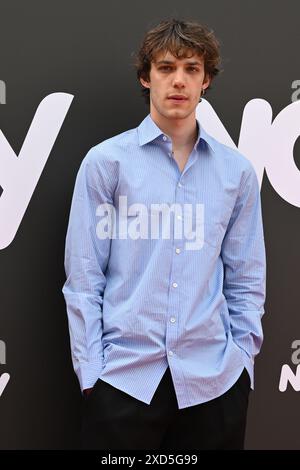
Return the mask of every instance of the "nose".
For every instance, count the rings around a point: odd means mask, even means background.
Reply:
[[[185,78],[184,71],[180,69],[178,69],[173,76],[173,86],[181,88],[185,86]]]

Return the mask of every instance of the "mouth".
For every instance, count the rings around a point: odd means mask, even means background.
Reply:
[[[180,103],[187,101],[187,98],[183,97],[182,97],[170,96],[172,97],[168,97],[168,101],[169,100],[173,102]]]

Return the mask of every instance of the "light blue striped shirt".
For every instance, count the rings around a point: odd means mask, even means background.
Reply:
[[[222,144],[206,133],[197,119],[198,137],[182,173],[172,153],[172,140],[164,134],[148,114],[139,126],[112,137],[91,148],[81,163],[76,179],[66,239],[65,261],[66,281],[63,287],[69,323],[72,360],[82,390],[93,386],[98,378],[142,401],[149,404],[166,369],[170,367],[179,408],[184,408],[219,397],[234,384],[245,366],[250,376],[252,389],[254,358],[260,349],[263,337],[261,319],[264,312],[266,267],[259,184],[252,164],[241,153]]]

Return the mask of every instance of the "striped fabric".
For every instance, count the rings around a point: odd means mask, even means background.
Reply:
[[[171,370],[179,408],[184,408],[210,400],[224,393],[234,384],[245,366],[250,376],[253,389],[253,360],[260,349],[263,337],[261,319],[264,312],[266,267],[259,186],[256,174],[250,162],[237,151],[222,144],[206,133],[197,119],[198,138],[183,171],[180,171],[172,152],[172,140],[164,134],[149,113],[139,126],[112,137],[91,148],[83,160],[76,178],[66,239],[65,260],[66,281],[63,287],[69,323],[72,359],[82,390],[91,387],[99,378],[139,400],[149,404],[167,367]]]

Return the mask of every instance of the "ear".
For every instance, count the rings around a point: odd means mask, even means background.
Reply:
[[[142,78],[141,76],[140,79],[140,83],[146,88],[150,88],[150,83]]]
[[[205,89],[210,85],[211,81],[211,77],[207,74],[204,80],[202,85],[202,89]]]

